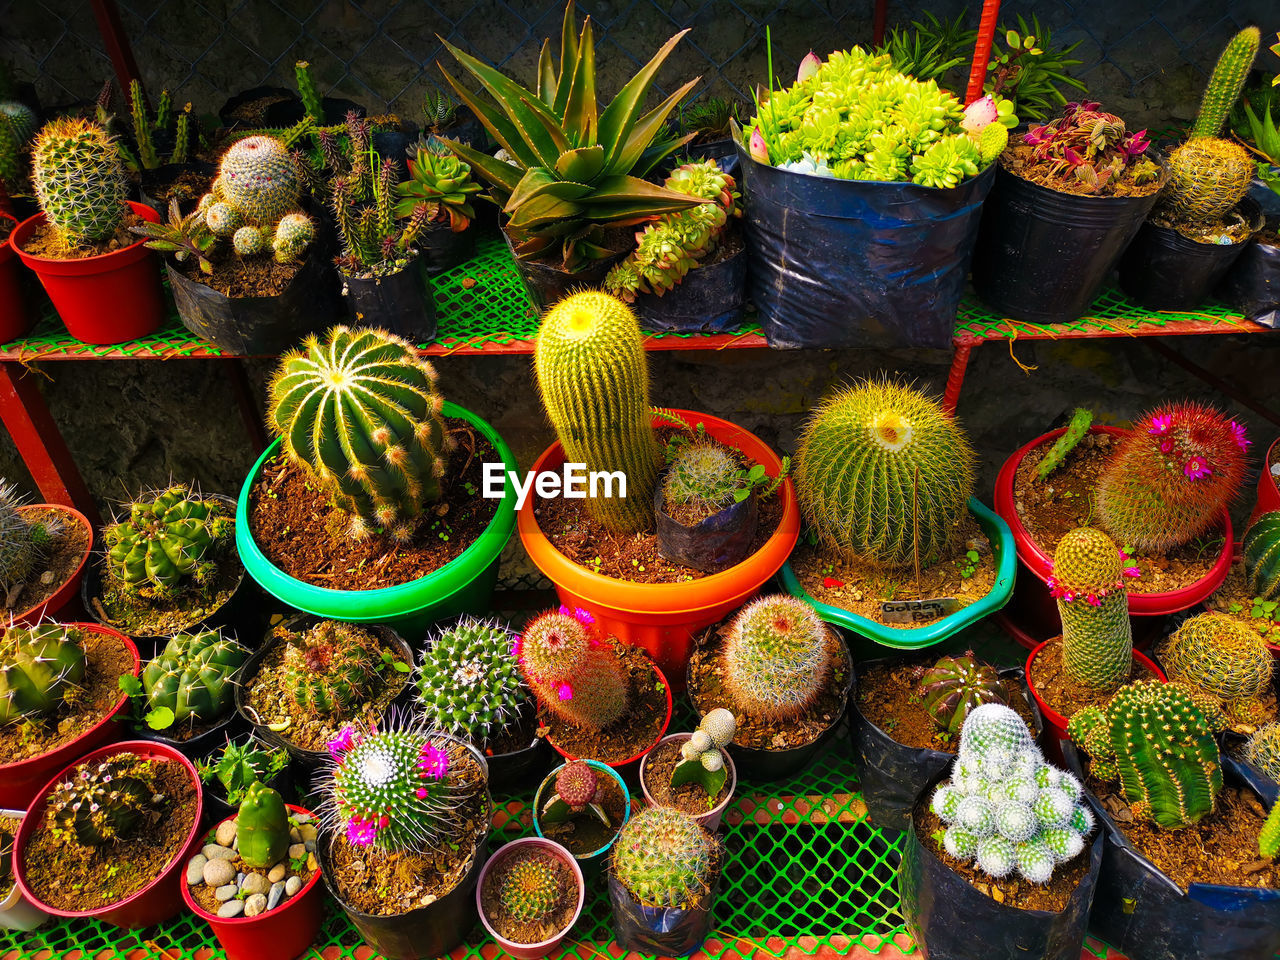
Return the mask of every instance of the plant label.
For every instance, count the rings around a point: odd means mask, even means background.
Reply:
[[[916,624],[929,622],[956,611],[961,607],[958,599],[953,597],[894,601],[883,601],[881,605],[881,616],[886,623],[897,623]]]

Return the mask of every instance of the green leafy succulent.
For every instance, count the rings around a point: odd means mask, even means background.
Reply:
[[[1072,87],[1087,93],[1086,85],[1069,75],[1069,69],[1083,63],[1068,56],[1080,45],[1081,41],[1062,47],[1053,47],[1051,33],[1043,27],[1034,15],[1029,25],[1020,14],[1017,18],[1018,30],[1008,29],[1004,31],[1005,47],[995,44],[991,52],[985,91],[993,96],[1003,96],[1012,100],[1019,115],[1035,120],[1043,120],[1068,102],[1061,88]]]
[[[202,211],[196,210],[185,216],[181,213],[178,199],[170,199],[168,223],[144,223],[129,227],[130,231],[147,239],[143,246],[159,251],[172,253],[177,261],[182,262],[192,259],[204,274],[211,274],[213,269],[209,256],[215,245],[217,239],[207,226]]]
[[[940,20],[933,12],[925,12],[924,21],[913,21],[910,28],[892,27],[878,50],[889,55],[896,70],[920,80],[939,79],[949,71],[965,62],[964,53],[974,45],[977,31],[963,27],[968,10],[962,10],[953,21]]]

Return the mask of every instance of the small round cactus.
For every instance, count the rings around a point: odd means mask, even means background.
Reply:
[[[728,629],[723,652],[726,691],[743,713],[761,718],[784,719],[798,717],[815,702],[831,670],[830,641],[827,628],[812,606],[799,599],[778,595],[754,601],[739,612]]]
[[[664,499],[669,510],[678,506],[691,510],[698,519],[708,517],[734,504],[735,494],[742,486],[742,466],[728,449],[716,442],[704,441],[691,444],[679,452],[669,466],[663,486]]]
[[[495,622],[466,617],[439,631],[424,651],[416,679],[420,703],[426,717],[433,727],[480,745],[497,735],[517,714],[528,698],[517,663],[513,656],[514,636],[508,628]]]
[[[1244,748],[1244,758],[1274,781],[1280,784],[1280,723],[1272,722],[1259,727],[1249,739]]]
[[[51,793],[46,814],[46,826],[56,838],[74,841],[86,846],[97,846],[126,840],[138,834],[144,826],[158,822],[165,798],[146,777],[142,759],[133,753],[120,753],[96,765],[77,768],[71,779],[59,782]]]
[[[246,225],[235,230],[232,238],[233,248],[236,254],[242,257],[250,257],[260,255],[266,250],[267,244],[266,236],[260,227]]]
[[[244,224],[244,219],[238,210],[228,203],[220,201],[211,203],[204,212],[206,224],[211,232],[220,237],[232,237]]]
[[[526,681],[540,703],[565,722],[593,732],[602,730],[626,715],[630,700],[629,683],[618,653],[600,636],[592,618],[585,611],[563,608],[543,614],[531,621],[516,646],[516,657]]]
[[[88,666],[81,633],[55,623],[44,623],[33,627],[10,626],[0,639],[0,726],[24,720],[51,717],[58,708],[76,697]]]
[[[1265,718],[1265,710],[1258,698],[1270,684],[1274,661],[1264,640],[1233,617],[1221,613],[1209,612],[1189,618],[1180,628],[1157,647],[1157,654],[1170,680],[1183,682],[1218,699],[1228,714],[1246,723],[1253,723]]]
[[[521,922],[532,922],[545,919],[555,908],[563,895],[563,884],[555,862],[551,856],[543,853],[524,855],[507,869],[502,878],[499,893],[499,901],[507,913],[515,920]]]
[[[647,808],[628,821],[617,838],[611,856],[613,875],[641,906],[667,908],[689,908],[699,903],[710,891],[720,864],[721,852],[717,839],[687,814],[669,807],[656,806]]]
[[[993,667],[976,659],[971,650],[962,656],[942,658],[920,676],[918,689],[925,710],[941,729],[950,733],[958,733],[971,710],[984,703],[1007,704],[1007,694],[999,675]]]
[[[177,485],[151,497],[145,497],[129,505],[129,517],[111,524],[102,532],[107,548],[107,570],[125,592],[164,600],[189,585],[209,582],[216,572],[213,549],[233,536],[234,520],[219,501],[198,499],[186,486]]]
[[[272,137],[258,135],[239,140],[223,154],[217,179],[223,198],[242,214],[247,223],[259,225],[275,224],[287,212],[297,206],[301,192],[301,181],[297,166],[288,149],[282,142]]]
[[[226,714],[232,708],[234,688],[231,678],[249,655],[247,649],[235,640],[222,637],[217,631],[207,630],[190,634],[178,634],[170,638],[161,652],[147,664],[142,676],[142,683],[150,709],[166,708],[172,713],[172,723],[211,721]]]
[[[276,261],[283,263],[290,263],[300,260],[315,237],[315,226],[313,221],[304,214],[295,212],[284,215],[277,225],[272,241],[272,246]]]
[[[599,787],[599,782],[595,770],[583,760],[568,762],[560,769],[555,778],[555,793],[575,812],[580,812],[597,799]]]
[[[286,687],[297,705],[320,715],[342,715],[370,690],[379,673],[379,649],[376,639],[367,631],[356,625],[325,620],[318,623],[298,638],[291,638],[282,660],[286,673]]]

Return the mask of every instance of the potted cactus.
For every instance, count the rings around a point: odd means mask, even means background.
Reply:
[[[337,327],[284,356],[270,385],[268,425],[279,437],[260,457],[244,483],[237,508],[236,543],[248,572],[265,590],[292,607],[333,619],[394,624],[407,635],[421,635],[427,624],[466,612],[487,613],[499,561],[514,526],[514,484],[504,479],[501,498],[473,496],[484,484],[482,463],[502,461],[504,478],[513,475],[517,465],[508,447],[485,421],[440,397],[434,368],[401,339],[381,331]],[[343,406],[354,415],[337,421],[328,412]]]
[[[477,909],[485,929],[505,952],[518,960],[532,960],[554,953],[580,916],[585,896],[585,883],[579,863],[565,848],[554,842],[540,838],[524,837],[505,844],[488,859],[480,874],[476,890]]]
[[[408,160],[408,179],[396,186],[396,217],[413,217],[420,207],[426,208],[425,221],[415,243],[428,276],[435,277],[470,259],[475,250],[475,231],[470,227],[476,215],[471,199],[482,189],[472,179],[470,166],[436,144],[418,145],[413,157]]]
[[[204,184],[212,170],[209,164],[194,161],[201,146],[199,122],[189,102],[177,109],[169,90],[163,89],[159,95],[154,113],[150,110],[140,80],[133,79],[128,87],[129,125],[119,142],[121,152],[132,179],[138,183],[140,200],[163,216],[171,200],[177,200],[181,206],[191,208],[204,190]]]
[[[696,952],[711,931],[713,909],[725,854],[718,839],[689,815],[669,807],[649,807],[632,818],[623,829],[610,855],[608,885],[615,939],[623,950],[679,958]]]
[[[434,630],[423,651],[414,677],[421,713],[432,727],[474,744],[488,759],[491,789],[501,794],[516,792],[539,762],[545,750],[534,721],[534,705],[512,652],[517,636],[500,622],[467,616]]]
[[[733,127],[743,122],[745,116],[742,102],[736,99],[710,97],[682,105],[677,121],[677,129],[682,136],[692,135],[692,139],[680,149],[679,155],[692,161],[713,160],[723,169],[731,171],[738,163]]]
[[[309,773],[324,763],[328,743],[352,720],[376,726],[392,707],[407,697],[414,654],[399,634],[385,626],[365,626],[298,615],[272,628],[265,643],[248,658],[234,691],[237,711],[252,725],[257,737],[271,746],[284,749]]]
[[[1046,763],[1020,716],[1005,705],[989,703],[974,708],[963,722],[957,758],[945,783],[945,772],[932,778],[913,810],[897,885],[908,932],[926,955],[933,957],[964,957],[978,939],[1002,955],[1079,960],[1104,853],[1101,834],[1089,841],[1096,820],[1083,800],[1081,783],[1071,774]]]
[[[803,769],[832,734],[843,713],[854,682],[851,657],[844,642],[804,600],[772,594],[746,605],[728,622],[703,634],[690,662],[687,680],[690,699],[701,714],[723,706],[736,718],[736,731],[728,749],[743,777],[749,780],[778,780]]]
[[[163,490],[144,493],[111,521],[102,532],[105,549],[102,564],[91,569],[81,588],[85,605],[100,623],[123,631],[158,650],[164,638],[205,624],[212,627],[235,624],[245,574],[234,547],[234,518],[232,500],[218,495],[202,496],[187,485],[175,485]]]
[[[1257,165],[1246,148],[1237,141],[1221,138],[1222,130],[1252,67],[1260,42],[1260,30],[1250,25],[1235,35],[1225,47],[1205,89],[1201,106],[1187,140],[1169,153],[1170,179],[1150,216],[1119,263],[1120,287],[1139,304],[1153,310],[1190,310],[1204,302],[1263,224],[1259,207],[1247,196]]]
[[[312,813],[301,807],[286,804],[279,793],[259,782],[249,786],[234,816],[222,820],[205,834],[203,852],[190,859],[181,892],[188,908],[211,927],[228,960],[291,960],[305,952],[314,940],[323,918],[323,888],[319,885],[320,873],[315,854],[317,830]]]
[[[595,760],[571,760],[554,769],[545,777],[535,794],[532,813],[536,835],[562,844],[578,861],[594,870],[603,855],[610,849],[622,827],[630,819],[631,803],[629,788],[615,769]]]
[[[1260,726],[1278,719],[1272,683],[1274,659],[1264,640],[1256,633],[1229,616],[1209,611],[1189,618],[1155,647],[1156,656],[1169,680],[1179,682],[1217,701],[1232,731],[1247,736]]]
[[[111,344],[144,337],[159,329],[167,316],[154,254],[139,241],[131,241],[128,226],[159,220],[152,208],[127,200],[128,183],[117,143],[103,128],[89,121],[70,117],[54,120],[41,129],[32,146],[31,179],[42,211],[15,227],[8,241],[24,264],[37,274],[71,336],[88,343]]]
[[[4,593],[3,615],[5,623],[34,624],[45,618],[55,618],[74,601],[93,545],[93,529],[83,514],[69,507],[51,504],[25,504],[11,483],[0,481],[0,588]]]
[[[199,780],[190,761],[168,746],[140,741],[128,741],[98,749],[61,770],[34,798],[15,840],[14,860],[17,883],[25,896],[54,916],[101,922],[124,929],[139,929],[167,920],[182,908],[178,879],[187,861],[199,847],[202,804]]]
[[[716,622],[757,592],[790,553],[798,533],[798,514],[791,480],[784,481],[766,515],[768,526],[756,537],[763,542],[741,562],[711,575],[662,558],[654,534],[654,509],[662,456],[661,431],[675,432],[671,419],[737,453],[748,472],[758,466],[764,476],[780,476],[784,463],[758,438],[716,417],[679,410],[650,410],[647,362],[636,317],[623,302],[603,292],[585,291],[562,300],[543,317],[535,348],[535,369],[542,401],[559,439],[534,462],[534,472],[561,471],[565,464],[583,463],[590,473],[609,481],[587,500],[527,498],[519,512],[518,525],[522,542],[532,561],[555,584],[563,605],[588,610],[607,634],[646,648],[663,672],[678,684],[684,674],[694,632]],[[619,550],[620,535],[627,535],[626,550]],[[626,485],[612,483],[620,472]]]
[[[781,573],[786,591],[815,605],[823,618],[890,647],[916,648],[935,643],[1005,605],[1012,591],[1015,566],[1008,527],[973,497],[975,454],[966,433],[936,401],[906,386],[885,380],[857,382],[826,397],[807,421],[797,448],[795,482],[807,532]]]
[[[1257,728],[1234,755],[1223,755],[1224,767],[1233,769],[1236,774],[1249,783],[1262,799],[1272,805],[1280,795],[1280,723],[1270,722]]]
[[[6,84],[0,84],[9,88],[0,93],[0,155],[0,183],[11,202],[18,201],[17,210],[29,205],[24,202],[32,193],[30,182],[30,145],[40,125],[36,110],[14,97],[18,93]]]
[[[205,823],[218,823],[233,815],[250,787],[257,782],[271,788],[287,799],[293,795],[293,783],[289,767],[289,755],[286,750],[269,746],[250,733],[233,739],[228,739],[220,750],[197,762],[197,770],[203,785],[206,815]]]
[[[485,761],[475,748],[402,717],[373,730],[363,726],[347,726],[330,745],[331,759],[322,781],[325,794],[318,854],[327,888],[375,952],[395,960],[443,956],[460,943],[475,923],[474,893],[491,827],[492,808]]]
[[[641,648],[625,644],[607,634],[585,610],[562,607],[533,618],[514,645],[513,654],[524,680],[536,699],[549,744],[566,759],[596,759],[612,767],[625,769],[639,761],[665,734],[672,712],[672,694],[665,676]]]
[[[14,878],[12,861],[13,843],[25,811],[0,808],[0,929],[14,930],[24,932],[35,929],[49,920],[49,915],[34,905],[23,895]]]
[[[25,808],[38,789],[66,764],[94,749],[121,737],[116,721],[127,708],[127,696],[118,688],[121,676],[137,677],[141,665],[135,645],[127,636],[95,624],[62,624],[46,622],[30,627],[10,626],[0,638],[0,807]]]
[[[649,805],[675,807],[692,816],[699,824],[714,832],[719,828],[723,813],[732,799],[737,785],[736,769],[726,749],[737,729],[733,713],[724,708],[715,708],[702,717],[693,733],[679,733],[666,736],[642,760],[639,773],[640,786]]]
[[[1220,587],[1206,602],[1206,609],[1232,618],[1239,624],[1262,639],[1271,651],[1280,650],[1280,511],[1255,512],[1241,540],[1240,555],[1233,559],[1230,571]]]
[[[1215,702],[1181,684],[1146,682],[1125,685],[1104,708],[1091,708],[1074,716],[1068,731],[1075,746],[1090,757],[1087,798],[1107,834],[1107,843],[1090,923],[1092,932],[1134,960],[1152,960],[1157,957],[1217,960],[1245,956],[1268,956],[1280,948],[1280,880],[1275,863],[1257,849],[1267,813],[1229,767],[1227,784],[1216,738],[1227,722]],[[1078,760],[1068,744],[1068,762]],[[1188,856],[1188,851],[1205,851],[1205,855]]]

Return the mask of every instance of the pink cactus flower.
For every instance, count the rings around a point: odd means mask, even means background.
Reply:
[[[339,761],[345,752],[357,744],[356,730],[352,725],[348,724],[342,727],[338,733],[327,745],[328,750],[331,756],[335,761]]]
[[[998,119],[998,111],[994,100],[990,95],[986,95],[968,105],[965,109],[960,125],[966,132],[977,133]]]
[[[1171,438],[1166,438],[1160,441],[1159,448],[1161,452],[1167,454],[1173,452],[1175,444]]]
[[[1093,593],[1089,593],[1085,598],[1087,603],[1095,607],[1100,607],[1102,602],[1097,595]]]
[[[1164,436],[1169,433],[1172,426],[1172,415],[1165,415],[1152,417],[1151,425],[1148,430],[1148,434],[1156,436]]]
[[[1136,566],[1125,567],[1122,575],[1133,578],[1141,577],[1141,569]]]
[[[1203,456],[1195,455],[1190,458],[1185,464],[1183,468],[1184,475],[1191,480],[1198,480],[1211,476],[1212,472],[1207,461]]]
[[[813,76],[821,66],[821,61],[812,50],[800,62],[797,72],[797,82],[802,82]]]
[[[1253,442],[1247,439],[1245,428],[1240,424],[1234,421],[1230,421],[1229,426],[1233,439],[1238,447],[1243,451],[1247,450]]]
[[[428,792],[424,787],[419,787],[415,792],[416,797],[419,799],[424,799],[428,796]]]
[[[749,143],[749,152],[752,159],[759,163],[766,164],[770,164],[767,145],[758,127],[754,128]]]
[[[587,610],[580,608],[570,608],[562,604],[559,609],[560,614],[571,617],[586,627],[595,624],[595,619]]]
[[[561,683],[556,689],[559,700],[564,701],[573,699],[573,691],[571,686],[567,683]]]
[[[376,836],[376,829],[373,823],[353,816],[348,822],[346,834],[348,843],[354,846],[368,846],[373,843]]]
[[[449,767],[449,759],[447,751],[433,744],[428,743],[424,745],[418,765],[431,779],[442,779],[447,772]]]

